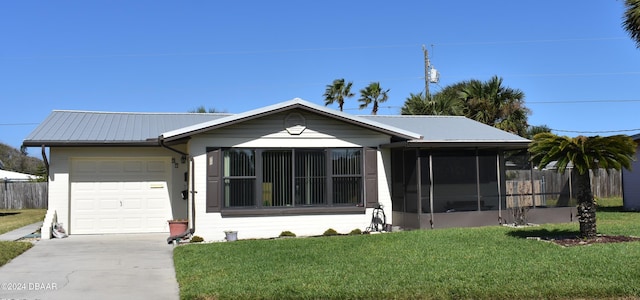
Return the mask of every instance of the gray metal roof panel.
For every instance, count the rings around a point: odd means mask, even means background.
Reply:
[[[452,141],[461,142],[519,142],[526,143],[531,141],[519,136],[461,116],[400,115],[368,115],[362,117],[395,127],[413,131],[423,136],[419,141],[439,142],[448,142]]]
[[[127,143],[146,142],[157,139],[164,132],[225,117],[229,114],[171,113],[127,113],[76,111],[62,111],[56,110],[51,113],[37,128],[26,137],[23,144],[27,146],[38,146],[42,144],[66,144]]]

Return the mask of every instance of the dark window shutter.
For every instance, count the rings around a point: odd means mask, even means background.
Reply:
[[[374,148],[365,148],[365,191],[366,207],[376,207],[378,204],[378,184],[377,155],[378,151]]]
[[[207,160],[206,164],[207,168],[207,181],[206,204],[206,212],[219,212],[221,209],[221,187],[220,189],[221,181],[221,168],[220,163],[221,149],[217,149],[207,152]]]

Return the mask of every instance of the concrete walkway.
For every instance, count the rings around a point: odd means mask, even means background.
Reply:
[[[93,300],[108,299],[179,299],[179,293],[172,256],[174,247],[166,243],[167,233],[154,234],[82,235],[75,235],[62,239],[41,240],[35,243],[35,246],[0,268],[0,299],[89,299]]]
[[[0,241],[15,241],[21,238],[31,234],[35,232],[40,229],[43,223],[44,222],[37,222],[20,228],[0,235]]]

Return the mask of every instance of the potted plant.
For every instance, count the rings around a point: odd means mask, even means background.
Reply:
[[[169,228],[170,232],[170,236],[175,236],[184,233],[188,228],[189,223],[188,220],[180,219],[178,220],[168,220]]]

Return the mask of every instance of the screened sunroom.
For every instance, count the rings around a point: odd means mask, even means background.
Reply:
[[[392,181],[391,186],[394,225],[407,229],[439,228],[512,224],[520,222],[533,223],[569,222],[574,220],[575,210],[570,192],[571,182],[571,174],[559,175],[552,171],[543,171],[532,169],[525,155],[513,155],[514,149],[502,144],[503,148],[475,148],[399,147],[390,149]],[[546,183],[544,174],[556,174],[552,177],[549,175]]]

